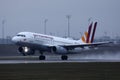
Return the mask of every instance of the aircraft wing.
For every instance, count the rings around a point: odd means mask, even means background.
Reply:
[[[92,43],[82,44],[70,45],[59,45],[61,46],[68,49],[71,48],[76,48],[81,47],[79,48],[90,47],[97,47],[106,46],[110,46],[108,45],[114,42],[98,42],[96,43]]]

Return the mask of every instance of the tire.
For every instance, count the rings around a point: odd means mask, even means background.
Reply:
[[[68,56],[66,55],[62,55],[61,58],[61,60],[67,60],[68,58]]]
[[[45,60],[45,56],[44,55],[40,55],[39,58],[39,60]]]

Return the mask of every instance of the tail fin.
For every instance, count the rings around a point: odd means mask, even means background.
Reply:
[[[86,44],[87,43],[91,42],[89,40],[91,32],[93,22],[92,22],[89,27],[88,31],[88,35],[86,40]]]
[[[91,39],[91,43],[93,43],[95,34],[96,29],[97,25],[97,22],[95,22],[93,31]]]
[[[97,22],[94,23],[94,27],[93,30],[92,35],[91,37],[91,33],[93,22],[89,25],[88,32],[87,30],[81,38],[82,42],[87,43],[92,43],[94,40],[95,33],[97,24]],[[90,40],[90,38],[91,38],[91,39]]]

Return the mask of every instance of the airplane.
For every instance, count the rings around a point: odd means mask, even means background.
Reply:
[[[109,44],[109,42],[101,42],[93,43],[96,29],[97,23],[96,21],[94,24],[94,26],[93,31],[91,36],[91,33],[93,22],[89,25],[88,31],[85,32],[83,36],[82,36],[80,40],[75,40],[67,38],[58,37],[49,35],[42,34],[31,32],[21,32],[17,34],[17,35],[12,38],[12,40],[15,44],[19,46],[18,50],[21,54],[25,56],[28,55],[34,55],[36,50],[38,50],[40,53],[39,60],[45,60],[46,58],[46,56],[42,53],[47,52],[53,53],[57,54],[60,54],[61,56],[61,60],[67,60],[68,58],[68,56],[67,55],[71,53],[74,54],[71,52],[75,50],[75,48],[80,48],[84,49],[86,47],[90,48],[91,47],[96,47],[100,45],[107,44]]]

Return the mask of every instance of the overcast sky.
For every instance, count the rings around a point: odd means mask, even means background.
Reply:
[[[47,34],[50,34],[50,32],[56,35],[61,36],[67,35],[67,20],[66,15],[71,15],[70,22],[70,28],[71,36],[80,37],[80,32],[82,33],[87,30],[89,22],[89,18],[91,18],[91,21],[98,21],[97,31],[96,33],[96,37],[105,35],[105,32],[107,32],[107,35],[113,37],[120,34],[120,0],[0,0],[0,38],[2,35],[1,36],[2,30],[1,31],[2,26],[2,20],[5,20],[5,36],[9,35],[10,36],[16,35],[16,33],[23,31],[29,31],[41,33],[44,33],[44,20],[47,19],[48,19],[47,24]]]

